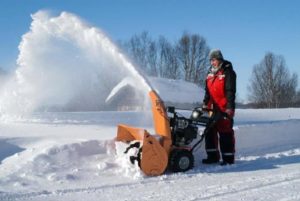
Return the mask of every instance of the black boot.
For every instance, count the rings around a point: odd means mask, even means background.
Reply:
[[[222,156],[223,160],[220,164],[221,166],[230,165],[234,164],[234,156],[233,155],[231,156]]]
[[[209,153],[207,158],[202,160],[202,163],[205,164],[211,164],[218,163],[220,158],[218,153],[212,153],[214,154],[210,153]]]

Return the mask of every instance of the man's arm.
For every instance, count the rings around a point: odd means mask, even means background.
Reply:
[[[236,73],[231,69],[229,69],[225,71],[225,94],[227,101],[226,109],[229,109],[234,110],[235,108],[236,89]]]

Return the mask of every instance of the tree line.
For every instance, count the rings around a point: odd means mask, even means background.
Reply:
[[[157,39],[152,39],[148,32],[145,31],[134,35],[126,41],[120,41],[120,46],[136,65],[140,67],[147,75],[152,76],[173,79],[181,79],[195,83],[201,87],[205,87],[205,80],[207,72],[210,67],[209,56],[210,49],[204,37],[198,34],[191,34],[185,31],[176,41],[170,42],[166,37],[161,36]],[[248,97],[250,102],[249,106],[259,108],[300,107],[300,90],[297,91],[298,83],[298,77],[296,73],[290,74],[290,73],[283,56],[275,54],[271,52],[267,52],[259,63],[253,66],[252,73],[248,87]]]
[[[158,77],[173,79],[181,79],[198,84],[198,85],[203,87],[205,82],[206,73],[209,66],[209,53],[210,49],[207,44],[206,39],[198,34],[192,34],[184,32],[180,38],[174,42],[170,42],[166,37],[162,36],[155,40],[151,38],[148,32],[145,31],[140,34],[133,35],[128,41],[121,41],[120,44],[122,48],[136,65],[140,67],[148,75]]]

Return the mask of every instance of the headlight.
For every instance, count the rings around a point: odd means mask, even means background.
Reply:
[[[199,108],[195,108],[192,113],[191,115],[191,119],[194,120],[196,120],[200,118],[203,114],[202,110]]]
[[[192,119],[196,119],[200,116],[200,112],[196,110],[195,109],[192,113]]]

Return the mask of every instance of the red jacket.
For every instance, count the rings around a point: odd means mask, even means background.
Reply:
[[[228,61],[223,61],[222,65],[218,72],[214,73],[210,70],[209,72],[206,79],[206,91],[203,103],[208,106],[209,109],[218,109],[224,112],[228,109],[234,110],[235,108],[235,104],[236,82],[236,75],[232,67],[232,64]]]

